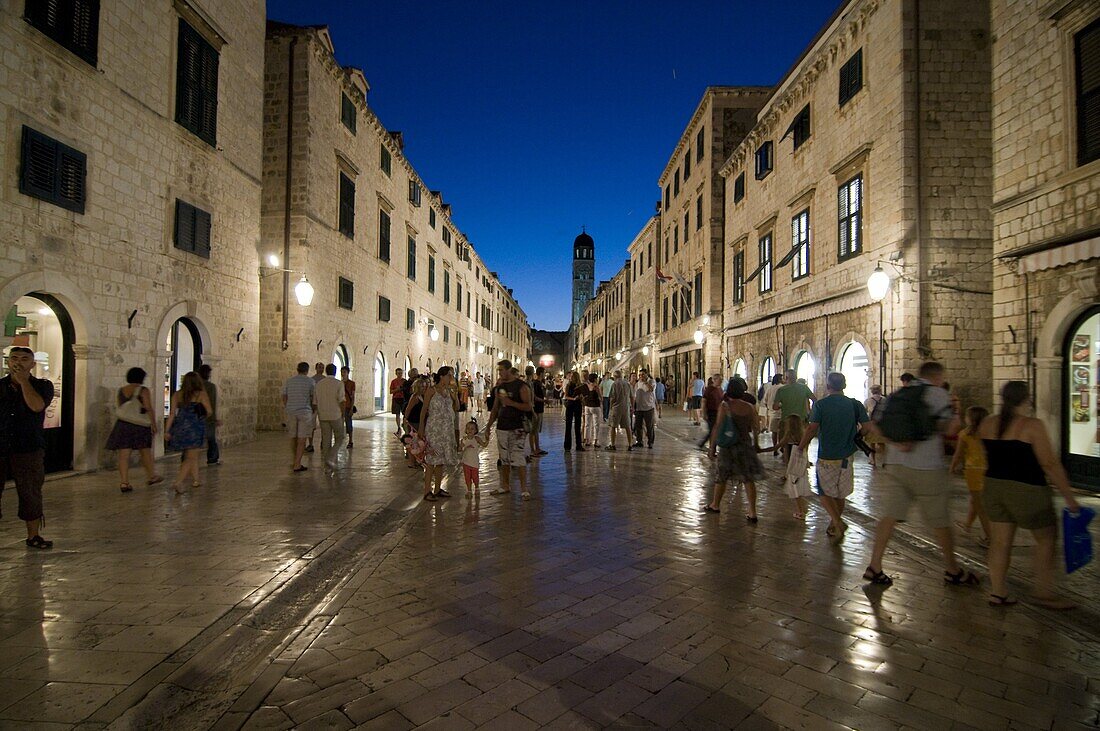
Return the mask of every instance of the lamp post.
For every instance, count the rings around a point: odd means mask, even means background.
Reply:
[[[879,263],[868,279],[867,284],[868,293],[871,300],[879,305],[878,351],[879,361],[879,382],[882,387],[886,388],[885,377],[886,372],[885,361],[885,336],[883,320],[884,307],[883,302],[889,290],[891,282],[889,275],[882,268]]]

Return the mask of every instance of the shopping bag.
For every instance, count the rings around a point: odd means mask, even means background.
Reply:
[[[787,496],[792,499],[800,497],[812,497],[813,493],[808,477],[809,463],[806,455],[797,445],[792,448],[789,462],[783,480],[783,489]]]
[[[1092,559],[1092,544],[1088,526],[1095,515],[1095,511],[1087,507],[1081,507],[1078,513],[1073,513],[1067,508],[1063,508],[1063,524],[1064,550],[1067,573],[1071,573],[1089,563]]]

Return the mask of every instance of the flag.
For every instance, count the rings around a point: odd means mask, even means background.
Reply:
[[[656,277],[659,282],[664,283],[672,281],[673,277],[669,275],[664,274],[658,265],[656,268]]]
[[[678,272],[673,274],[677,283],[682,287],[686,289],[691,289],[691,284]]]

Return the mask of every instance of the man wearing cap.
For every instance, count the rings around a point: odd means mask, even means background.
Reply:
[[[27,523],[26,546],[38,549],[50,549],[53,544],[38,533],[43,519],[44,448],[43,426],[46,409],[54,397],[53,382],[31,376],[35,361],[34,352],[29,348],[15,345],[9,352],[7,359],[9,374],[0,379],[0,494],[8,478],[14,481],[18,496],[18,516]]]

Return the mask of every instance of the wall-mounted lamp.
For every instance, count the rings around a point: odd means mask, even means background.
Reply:
[[[438,341],[440,336],[438,329],[433,326],[429,332],[429,336],[432,341]]]
[[[702,344],[707,336],[702,329],[697,329],[694,333],[693,337],[695,344]]]

